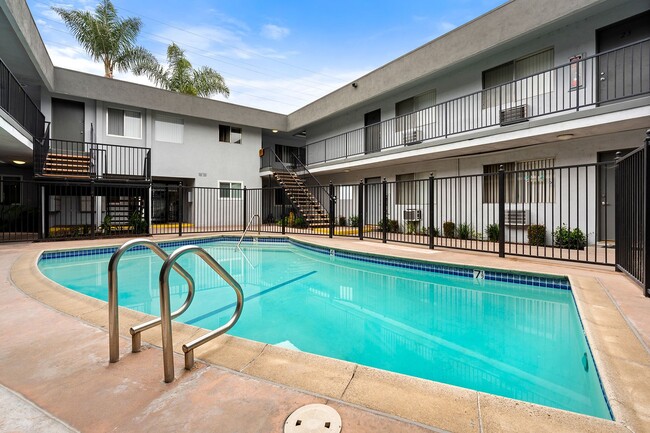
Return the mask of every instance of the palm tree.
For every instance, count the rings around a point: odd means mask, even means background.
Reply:
[[[138,63],[132,71],[137,75],[145,75],[157,85],[164,89],[181,93],[197,96],[208,97],[214,94],[221,94],[228,97],[230,92],[222,76],[216,71],[210,67],[204,66],[198,69],[194,69],[189,61],[186,57],[184,51],[173,42],[167,49],[167,56],[168,66],[166,70],[154,59]]]
[[[105,68],[105,77],[113,78],[114,68],[123,73],[133,69],[138,63],[155,61],[154,56],[147,50],[134,44],[143,24],[139,18],[120,18],[110,0],[102,0],[95,9],[94,14],[86,11],[74,10],[67,10],[56,7],[51,8],[59,14],[76,39],[94,61],[102,61]]]

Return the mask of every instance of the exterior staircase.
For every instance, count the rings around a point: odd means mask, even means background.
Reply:
[[[111,224],[117,226],[128,227],[131,216],[134,212],[142,212],[143,205],[141,197],[115,196],[117,197],[109,197],[106,208],[106,212],[111,218]]]
[[[42,176],[53,177],[59,177],[85,179],[89,179],[91,174],[90,170],[91,162],[90,156],[86,154],[71,154],[51,152],[47,154],[43,167]]]
[[[273,174],[278,183],[282,186],[291,203],[297,208],[300,214],[311,228],[324,227],[329,226],[329,214],[320,202],[305,185],[302,179],[294,172],[274,172]]]

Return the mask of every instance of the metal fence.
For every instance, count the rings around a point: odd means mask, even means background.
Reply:
[[[650,297],[650,267],[648,263],[648,250],[650,231],[650,214],[646,208],[650,202],[650,191],[648,187],[650,162],[649,146],[650,142],[650,131],[649,129],[644,145],[620,159],[617,164],[616,195],[616,268],[628,275],[643,288],[645,295]]]
[[[29,132],[35,140],[44,137],[45,121],[44,116],[36,105],[27,94],[21,85],[1,59],[0,62],[0,107]]]
[[[650,39],[581,59],[529,76],[503,84],[491,87],[414,112],[386,120],[305,145],[307,165],[376,152],[391,148],[416,144],[426,140],[440,138],[490,127],[497,127],[525,121],[536,117],[569,111],[578,111],[582,109],[650,93]]]
[[[615,163],[595,163],[557,167],[542,165],[507,170],[505,166],[486,169],[485,173],[441,178],[429,177],[388,182],[319,186],[305,186],[297,193],[281,187],[248,189],[231,189],[178,186],[161,189],[153,188],[153,208],[151,234],[243,231],[254,215],[258,216],[262,232],[340,236],[441,247],[487,252],[498,254],[527,256],[601,264],[615,264],[614,219],[600,201],[601,193],[608,190],[607,171],[615,168]]]
[[[97,179],[102,180],[147,180],[151,178],[151,149],[141,147],[61,140],[46,138],[40,142],[34,142],[34,172],[36,176]]]

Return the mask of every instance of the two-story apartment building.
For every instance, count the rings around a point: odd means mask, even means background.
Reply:
[[[104,215],[120,213],[110,206],[127,208],[126,217],[141,208],[149,224],[186,221],[200,227],[202,215],[214,213],[215,202],[201,198],[202,188],[223,188],[216,193],[217,202],[243,198],[235,189],[278,186],[281,159],[304,176],[305,168],[321,183],[374,185],[385,179],[394,183],[388,194],[388,215],[367,215],[364,223],[375,224],[388,217],[404,228],[417,211],[419,226],[432,234],[449,220],[459,224],[469,219],[468,194],[485,215],[496,212],[496,176],[501,166],[507,173],[508,218],[517,219],[522,227],[545,221],[549,240],[554,227],[563,224],[584,229],[590,243],[614,240],[613,172],[608,164],[620,152],[640,146],[650,122],[650,0],[582,0],[542,2],[514,0],[393,61],[287,116],[81,73],[53,66],[24,0],[7,0],[0,2],[0,54],[5,70],[0,81],[3,108],[0,112],[0,182],[4,183],[2,204],[26,203],[27,193],[12,194],[12,181],[36,179],[40,186],[31,199],[40,212],[39,235],[47,238],[52,228],[72,222],[101,226]],[[433,175],[437,180],[478,175],[470,187],[466,181],[446,183],[444,194],[432,198],[435,210],[429,211],[429,194],[415,185]],[[276,219],[279,206],[287,200],[275,193],[264,194],[263,219]],[[339,188],[337,206],[358,208],[359,194]],[[123,185],[123,190],[92,192],[79,183]],[[242,224],[242,213],[218,213],[224,225]],[[585,208],[555,215],[559,199]],[[473,230],[482,234],[494,220],[472,220]],[[196,189],[179,199],[176,187],[179,183]],[[127,189],[152,183],[158,186],[148,193]],[[366,202],[380,191],[372,188],[365,193]],[[564,170],[560,167],[591,165],[583,170]],[[83,220],[84,212],[95,216],[91,222]]]

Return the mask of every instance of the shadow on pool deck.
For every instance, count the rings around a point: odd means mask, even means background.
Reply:
[[[612,422],[490,395],[225,336],[205,346],[196,356],[220,365],[200,363],[190,372],[182,370],[182,355],[176,355],[176,382],[163,384],[161,349],[148,345],[140,354],[131,354],[128,339],[121,340],[121,362],[108,364],[105,303],[52,287],[35,269],[35,258],[40,250],[115,244],[121,241],[0,245],[0,290],[3,301],[0,329],[4,347],[0,354],[0,383],[79,431],[148,431],[281,432],[287,416],[298,407],[311,403],[326,403],[336,408],[342,416],[343,432],[506,431],[622,431],[649,431],[650,383],[640,379],[650,374],[650,357],[609,298],[608,291],[642,338],[648,339],[650,302],[623,276],[607,269],[519,259],[502,259],[489,255],[429,251],[416,247],[384,246],[375,242],[303,237],[307,241],[335,247],[423,259],[558,274],[571,274],[584,324],[600,369],[605,371],[604,383],[618,422]],[[203,331],[187,325],[177,327],[176,345]],[[159,344],[159,330],[152,330],[143,337],[151,343]],[[8,277],[13,264],[11,276],[29,296],[16,289]],[[127,335],[129,315],[125,314],[121,333]],[[131,320],[138,321],[142,318],[131,314]]]

